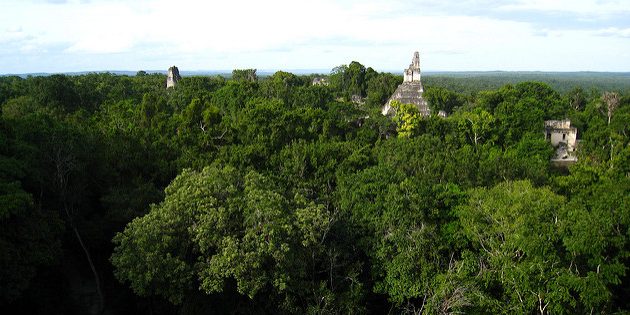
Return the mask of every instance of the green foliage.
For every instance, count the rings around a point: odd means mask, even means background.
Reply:
[[[433,112],[446,110],[449,117],[421,117],[413,105],[394,103],[397,113],[393,120],[379,112],[403,78],[399,75],[380,73],[355,61],[332,70],[327,85],[312,85],[313,78],[281,71],[258,80],[253,69],[235,70],[231,78],[195,76],[183,78],[175,89],[164,89],[165,75],[139,72],[135,77],[98,73],[76,76],[0,77],[0,250],[0,309],[5,313],[88,313],[96,296],[94,274],[101,278],[106,313],[291,313],[328,314],[349,313],[622,313],[630,310],[628,272],[630,141],[630,97],[621,93],[606,93],[581,84],[568,87],[566,82],[522,82],[534,73],[513,79],[472,76],[473,80],[438,74],[425,74],[426,94]],[[544,120],[568,118],[578,129],[578,162],[567,169],[554,167],[549,161],[555,151],[542,134]],[[85,292],[86,299],[75,299],[69,292]],[[576,82],[590,83],[579,74]]]
[[[117,277],[122,281],[129,282],[135,292],[141,295],[160,294],[174,303],[181,303],[198,280],[200,290],[208,294],[225,292],[228,280],[235,280],[237,292],[253,298],[262,292],[272,291],[274,300],[285,301],[284,307],[291,309],[299,306],[290,303],[307,297],[311,289],[321,289],[319,282],[306,281],[313,276],[299,265],[300,258],[310,258],[309,253],[321,255],[317,248],[321,248],[332,219],[324,207],[308,201],[297,195],[293,201],[277,191],[270,179],[253,171],[242,177],[234,168],[206,167],[200,172],[185,170],[167,187],[164,201],[154,206],[146,216],[136,219],[113,239],[117,246],[112,259]],[[307,286],[300,289],[297,283]]]
[[[462,96],[445,88],[439,87],[434,87],[432,88],[427,88],[423,95],[423,96],[427,101],[433,113],[438,113],[439,111],[443,111],[449,114],[453,112],[453,110],[463,105],[465,101]]]
[[[39,267],[52,265],[60,253],[60,244],[58,238],[61,225],[56,213],[48,213],[39,208],[35,203],[32,195],[26,191],[22,184],[23,180],[28,172],[26,163],[20,159],[20,147],[24,145],[11,137],[12,131],[4,119],[0,118],[0,223],[1,227],[0,232],[0,277],[0,306],[8,302],[12,302],[21,296],[28,287],[37,273]],[[8,105],[14,107],[18,102]],[[4,111],[5,116],[8,111]]]
[[[258,78],[256,73],[256,69],[234,69],[232,72],[232,80],[239,81],[257,82]]]
[[[627,262],[629,253],[627,249],[628,231],[630,216],[630,200],[627,193],[630,183],[626,175],[615,172],[610,172],[601,166],[594,166],[579,162],[571,171],[571,175],[557,178],[556,182],[559,189],[572,197],[565,208],[564,214],[568,219],[562,227],[564,234],[563,242],[568,252],[572,271],[577,277],[575,281],[576,290],[584,301],[585,309],[601,310],[610,307],[610,302],[614,294],[620,290],[627,273]]]
[[[64,75],[60,75],[56,74],[49,77],[36,77],[29,79],[29,93],[38,103],[61,109],[67,111],[72,111],[77,108],[80,102],[79,96],[76,90],[74,82],[68,77]]]
[[[376,74],[374,70],[370,68],[366,69],[362,64],[356,61],[352,61],[349,65],[342,65],[334,68],[331,73],[330,78],[330,85],[335,90],[337,95],[346,99],[349,100],[354,96],[363,97],[367,96],[366,88],[367,88],[368,81],[376,76]]]
[[[276,98],[282,100],[286,104],[290,104],[292,94],[291,92],[298,86],[303,84],[296,75],[287,72],[279,71],[271,76],[265,79],[261,84],[261,90],[262,94],[269,98]]]
[[[565,283],[570,277],[558,248],[561,243],[560,227],[565,218],[560,215],[564,202],[564,198],[556,195],[547,188],[535,188],[527,181],[501,183],[491,189],[478,189],[471,191],[468,203],[458,209],[462,227],[467,236],[480,251],[480,260],[487,264],[479,276],[479,281],[487,282],[488,290],[496,290],[504,294],[493,297],[505,304],[505,313],[518,312],[560,312],[575,304],[570,291],[571,287]],[[499,285],[501,289],[493,288],[492,284]]]
[[[460,136],[464,138],[466,142],[472,145],[477,146],[485,142],[494,143],[497,139],[493,136],[497,135],[494,131],[496,120],[490,113],[480,108],[476,108],[475,110],[458,113],[458,115],[454,117],[458,122],[458,129]]]
[[[396,122],[397,126],[396,130],[399,137],[408,138],[414,135],[417,128],[422,117],[416,106],[412,104],[404,104],[397,101],[392,101],[390,105],[392,106],[396,113],[393,119]]]
[[[367,80],[367,102],[369,106],[371,106],[380,108],[389,99],[396,89],[398,85],[402,83],[402,77],[393,75],[389,73],[378,73]]]
[[[549,85],[555,90],[561,93],[567,93],[577,88],[581,89],[585,91],[596,90],[602,91],[607,90],[611,90],[622,91],[626,93],[630,91],[630,75],[626,72],[611,73],[583,72],[462,72],[442,73],[438,72],[434,73],[423,73],[423,80],[428,87],[442,87],[458,93],[469,95],[478,93],[482,91],[494,90],[498,89],[507,84],[515,85],[522,82],[541,82]]]

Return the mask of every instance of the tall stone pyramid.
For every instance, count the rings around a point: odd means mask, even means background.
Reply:
[[[421,76],[419,52],[415,52],[413,57],[412,62],[408,68],[404,70],[404,80],[402,84],[400,84],[396,90],[383,107],[382,112],[383,115],[395,115],[395,109],[391,107],[391,102],[396,100],[404,104],[411,104],[415,105],[423,116],[430,116],[430,110],[426,101],[422,96],[424,90],[421,81]]]
[[[169,88],[175,87],[178,81],[181,80],[181,76],[180,76],[178,68],[175,66],[173,66],[168,69],[167,76],[166,87]]]

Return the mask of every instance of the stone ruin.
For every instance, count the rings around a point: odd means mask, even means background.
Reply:
[[[360,105],[364,105],[365,103],[365,97],[364,99],[361,95],[355,94],[354,93],[351,97],[350,101],[355,104]]]
[[[422,116],[430,116],[430,110],[427,102],[422,95],[424,91],[421,81],[420,59],[419,52],[415,52],[411,63],[408,68],[404,70],[403,74],[404,78],[403,83],[397,87],[396,91],[392,95],[382,109],[382,114],[388,116],[395,114],[395,109],[391,107],[391,102],[396,100],[404,104],[412,104],[416,106]]]
[[[312,84],[313,86],[317,85],[324,86],[328,86],[329,84],[328,80],[326,78],[322,77],[315,77],[314,79],[313,77]]]
[[[166,87],[169,88],[175,87],[178,81],[181,80],[181,76],[180,76],[178,68],[175,66],[173,66],[168,69],[166,84]]]
[[[570,120],[566,119],[564,120],[548,120],[544,122],[545,130],[545,139],[551,143],[556,150],[555,154],[551,161],[558,165],[563,166],[577,162],[577,157],[575,153],[577,145],[577,128],[571,127]]]

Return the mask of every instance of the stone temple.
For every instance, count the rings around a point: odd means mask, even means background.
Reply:
[[[175,66],[173,66],[168,69],[166,84],[167,89],[168,88],[175,87],[178,81],[181,80],[181,76],[180,76],[178,68]]]
[[[545,139],[550,142],[554,148],[556,148],[555,156],[552,158],[552,162],[558,165],[567,165],[576,162],[577,158],[575,154],[577,143],[577,128],[571,127],[570,120],[548,120],[544,122],[545,130]]]
[[[395,115],[395,109],[391,107],[391,102],[395,100],[405,104],[412,104],[416,106],[422,116],[430,116],[430,110],[426,101],[422,96],[424,90],[421,81],[421,76],[419,52],[415,52],[409,68],[405,69],[403,74],[404,78],[403,82],[396,90],[383,107],[382,112],[383,115]]]

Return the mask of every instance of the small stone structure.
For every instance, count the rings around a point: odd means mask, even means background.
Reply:
[[[415,52],[409,68],[405,69],[403,73],[404,77],[404,81],[396,90],[383,107],[382,112],[383,115],[391,115],[395,114],[395,109],[391,107],[391,102],[395,100],[405,104],[412,104],[416,106],[422,116],[430,116],[430,110],[426,101],[422,96],[424,90],[421,81],[421,76],[419,52]]]
[[[312,82],[313,87],[314,86],[317,85],[324,86],[328,86],[329,84],[327,79],[322,77],[315,77]]]
[[[577,143],[577,128],[571,127],[570,120],[567,119],[563,120],[549,120],[544,122],[545,130],[545,139],[551,143],[554,148],[556,148],[555,156],[552,158],[552,162],[562,165],[570,164],[576,162],[577,158],[575,154]]]
[[[351,102],[356,104],[361,105],[365,104],[365,100],[361,95],[353,94],[351,97]]]
[[[180,76],[178,68],[175,66],[173,66],[168,69],[166,84],[166,87],[169,88],[175,87],[178,81],[181,80],[181,76]]]

